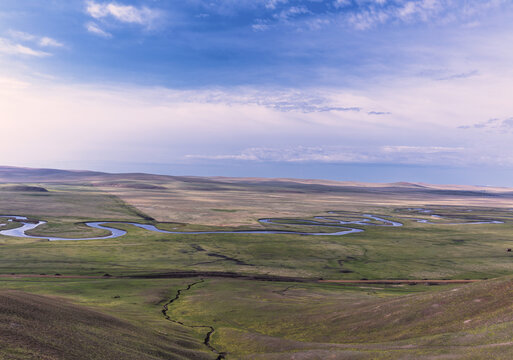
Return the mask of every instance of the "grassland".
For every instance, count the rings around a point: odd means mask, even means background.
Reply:
[[[513,358],[511,309],[513,305],[513,253],[506,250],[513,248],[513,198],[508,190],[419,186],[406,184],[378,185],[227,179],[176,178],[143,175],[67,174],[48,172],[37,174],[21,185],[11,179],[0,187],[0,214],[22,215],[49,223],[32,230],[31,234],[75,238],[106,235],[104,231],[84,226],[84,222],[98,220],[146,222],[167,230],[258,229],[271,228],[304,231],[333,231],[325,226],[306,226],[303,221],[325,216],[352,221],[369,212],[405,224],[401,227],[350,225],[366,231],[343,236],[312,236],[273,234],[158,234],[124,224],[112,225],[128,232],[125,237],[103,240],[49,242],[40,239],[0,237],[0,341],[0,358],[11,359],[37,358],[54,359],[180,358],[189,359],[452,359]],[[467,285],[457,284],[441,286],[319,283],[318,279],[474,279],[483,281]],[[295,225],[260,224],[256,221],[262,217],[295,218]],[[454,225],[478,220],[501,220],[504,224]],[[0,218],[1,229],[20,225]],[[429,208],[433,213],[418,212],[417,207]],[[435,224],[417,222],[421,218]]]
[[[228,234],[178,235],[154,233],[128,225],[118,224],[113,226],[129,231],[126,236],[114,239],[86,241],[49,242],[36,239],[23,239],[0,237],[0,273],[58,273],[70,275],[136,275],[177,271],[228,271],[245,274],[262,274],[313,279],[468,279],[483,279],[507,275],[512,272],[512,253],[506,250],[513,247],[513,222],[509,211],[486,209],[472,212],[472,218],[501,219],[505,224],[474,225],[420,224],[410,217],[416,216],[392,209],[381,209],[379,213],[391,216],[395,220],[404,222],[404,227],[382,227],[360,226],[365,232],[336,237],[326,237],[274,234]],[[83,224],[84,219],[67,218],[62,219],[47,216],[48,226],[31,231],[36,235],[87,236],[106,233],[86,228]],[[157,224],[164,229],[220,229],[212,226],[186,226],[179,224]],[[437,213],[453,213],[455,221],[467,221],[468,214],[458,214],[458,209],[442,208]],[[302,225],[284,227],[269,225],[276,228],[305,229]]]
[[[408,184],[366,184],[280,179],[276,180],[213,178],[173,178],[151,177],[131,183],[157,185],[163,189],[149,190],[114,186],[113,182],[99,181],[92,182],[96,187],[117,196],[157,220],[163,222],[180,222],[192,224],[227,226],[256,225],[256,219],[270,217],[306,218],[320,214],[328,210],[338,210],[372,212],[376,209],[408,207],[443,206],[489,207],[506,209],[512,206],[513,193],[508,189],[461,187],[448,187]]]
[[[218,329],[214,344],[221,349],[228,349],[241,358],[291,358],[330,358],[408,359],[439,358],[510,358],[513,352],[511,340],[511,329],[513,325],[511,313],[512,282],[508,279],[499,280],[442,289],[417,289],[420,293],[408,294],[413,289],[372,287],[346,288],[290,284],[280,286],[264,284],[245,284],[238,281],[214,281],[207,286],[199,288],[175,307],[175,314],[190,322],[201,321],[215,323]],[[208,306],[204,299],[207,293],[209,297]]]
[[[65,301],[61,298],[35,295],[31,293],[10,290],[6,291],[2,290],[0,294],[0,353],[2,359],[131,359],[207,359],[212,358],[204,349],[197,335],[169,324],[159,322],[156,315],[143,312],[152,298],[150,292],[138,308],[133,312],[133,302],[129,305],[125,299],[118,301],[116,305],[122,306],[123,311],[112,311],[117,317],[108,315],[108,308],[101,312]],[[39,286],[33,286],[35,292],[42,287],[48,292],[57,287],[55,283],[47,281]],[[104,304],[109,301],[102,296],[101,289],[96,289],[95,302]],[[74,290],[72,285],[65,290],[68,295]],[[29,287],[24,284],[18,284],[8,287]],[[81,294],[76,294],[75,304]],[[133,296],[128,295],[129,300],[134,301]],[[87,287],[81,286],[82,291]],[[116,300],[110,298],[111,303]]]
[[[143,325],[147,333],[134,345],[146,347],[141,353],[150,353],[165,343],[172,354],[186,358],[216,358],[217,354],[201,348],[201,340],[205,338],[208,326],[215,330],[211,338],[211,346],[218,351],[227,353],[226,357],[234,359],[356,359],[436,359],[443,358],[480,359],[484,358],[507,359],[513,354],[511,335],[513,320],[511,316],[512,280],[507,278],[466,285],[437,287],[411,286],[346,286],[318,284],[279,283],[218,279],[214,278],[198,283],[198,278],[184,279],[133,280],[125,279],[12,279],[0,279],[1,286],[26,292],[51,296],[38,307],[56,308],[59,319],[68,320],[61,313],[61,299],[68,299],[77,305],[70,310],[74,321],[81,321],[85,310],[114,317],[99,323],[95,320],[99,337],[107,328],[112,339],[121,335],[113,330],[122,332],[130,330],[134,337]],[[163,303],[175,296],[177,289],[186,289],[186,284],[196,284],[173,303],[168,312],[171,321],[164,320],[161,313]],[[60,325],[57,331],[45,333],[50,342],[59,334],[73,329]],[[35,306],[41,319],[57,315],[48,314]],[[102,349],[113,350],[108,342],[94,344]],[[34,328],[34,337],[38,337],[44,329]],[[125,351],[131,346],[121,343],[118,348]],[[28,299],[41,303],[41,298]],[[179,321],[183,326],[176,325],[173,321]],[[72,343],[73,339],[67,339],[66,344]],[[92,324],[84,324],[86,329]]]

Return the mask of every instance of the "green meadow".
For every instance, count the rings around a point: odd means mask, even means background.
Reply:
[[[512,305],[513,243],[513,213],[506,206],[490,207],[488,199],[480,206],[465,206],[453,199],[447,205],[445,193],[424,205],[431,213],[419,211],[418,197],[413,196],[409,207],[403,193],[400,203],[356,204],[358,198],[367,199],[368,194],[358,189],[348,201],[348,190],[336,201],[315,200],[315,208],[301,210],[298,216],[291,216],[290,205],[269,209],[270,215],[280,219],[277,224],[262,224],[257,221],[261,210],[243,202],[243,198],[252,199],[268,189],[247,187],[252,195],[236,193],[230,207],[222,208],[206,195],[198,212],[212,213],[218,220],[209,223],[159,220],[155,213],[159,203],[173,195],[178,184],[160,182],[133,188],[131,198],[139,198],[150,191],[157,204],[151,215],[110,188],[80,183],[35,183],[26,188],[0,187],[0,214],[21,215],[48,222],[30,231],[28,235],[76,238],[106,236],[108,231],[86,227],[88,221],[128,221],[155,225],[161,229],[184,231],[271,229],[305,232],[333,232],[333,227],[307,224],[321,216],[347,221],[358,220],[368,213],[401,223],[403,227],[348,225],[365,231],[341,236],[313,236],[294,234],[171,234],[157,233],[121,223],[110,225],[127,231],[127,235],[113,239],[57,241],[0,236],[0,309],[8,314],[0,326],[0,354],[7,359],[43,358],[50,359],[96,358],[201,359],[389,359],[481,358],[488,356],[507,359],[513,353],[510,334],[513,323],[509,310]],[[482,280],[472,284],[426,285],[354,283],[350,284],[318,283],[322,280],[465,280]],[[78,322],[85,344],[71,336],[71,350],[55,339],[67,332],[79,331],[69,325],[70,318]],[[47,317],[52,329],[31,329],[29,307],[39,303],[37,322]],[[1,230],[17,227],[20,223],[0,217]],[[278,195],[300,204],[304,194],[296,198],[289,192],[283,191]],[[492,220],[504,222],[500,224],[467,224],[473,222]],[[242,221],[241,212],[252,215],[251,221]],[[193,188],[190,200],[196,203],[199,196]],[[135,337],[142,339],[135,344],[127,345]]]

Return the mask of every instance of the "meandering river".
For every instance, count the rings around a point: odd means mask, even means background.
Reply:
[[[222,230],[200,231],[171,231],[159,229],[154,225],[131,222],[114,222],[108,221],[88,222],[84,224],[90,227],[109,231],[110,235],[100,237],[78,238],[71,238],[38,236],[28,235],[27,232],[36,228],[41,225],[46,223],[45,221],[31,222],[27,217],[14,215],[4,215],[0,217],[7,218],[11,222],[15,220],[22,225],[19,227],[0,231],[0,235],[15,237],[41,239],[52,241],[91,240],[98,240],[116,238],[126,235],[127,231],[109,226],[110,225],[121,224],[130,225],[153,232],[169,234],[197,235],[202,234],[288,234],[318,236],[338,236],[362,232],[365,230],[358,228],[354,228],[348,225],[366,226],[399,227],[404,224],[369,214],[363,214],[359,220],[347,221],[337,219],[332,216],[323,217],[319,216],[312,220],[273,218],[258,219],[260,223],[278,225],[315,226],[320,226],[332,228],[336,231],[330,232],[307,232],[284,230],[254,230],[226,231]],[[445,225],[499,224],[504,222],[490,220],[492,221],[477,221],[465,223],[442,224]],[[412,219],[418,222],[434,224],[434,223],[424,219]],[[442,217],[435,215],[431,215],[435,218],[439,219]],[[336,215],[336,212],[330,212],[329,215]]]

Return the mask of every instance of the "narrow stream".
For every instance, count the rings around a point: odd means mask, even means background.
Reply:
[[[259,219],[259,223],[277,225],[294,225],[331,227],[339,231],[329,232],[305,232],[285,230],[254,230],[226,231],[222,230],[202,231],[171,231],[159,229],[155,225],[130,222],[111,222],[107,221],[91,222],[84,223],[89,227],[109,231],[111,235],[100,237],[78,238],[71,238],[40,236],[27,235],[27,231],[34,229],[47,222],[39,221],[36,223],[23,221],[28,219],[22,216],[12,216],[6,215],[0,217],[9,218],[9,221],[16,220],[23,225],[17,228],[0,231],[0,235],[25,238],[44,239],[51,241],[88,240],[98,240],[115,238],[123,236],[127,233],[126,231],[108,226],[110,224],[123,224],[135,226],[153,232],[171,234],[198,235],[203,234],[289,234],[319,236],[338,236],[365,231],[361,229],[344,226],[350,224],[370,226],[379,226],[368,221],[372,220],[385,221],[381,226],[403,226],[401,224],[382,219],[369,215],[363,215],[369,218],[354,222],[337,222],[330,219],[326,222],[307,220],[294,220],[299,222],[286,222],[288,219],[273,219],[269,218]]]
[[[265,218],[257,220],[261,223],[276,225],[319,226],[333,228],[335,232],[305,232],[285,230],[254,230],[226,231],[222,230],[200,231],[171,231],[159,229],[155,225],[130,222],[118,222],[108,221],[88,222],[84,224],[90,227],[109,231],[111,235],[100,237],[78,238],[70,238],[27,235],[27,231],[34,229],[41,225],[46,223],[45,221],[29,222],[27,217],[14,215],[4,215],[0,217],[7,218],[9,222],[16,221],[23,225],[17,228],[0,231],[0,235],[15,237],[41,239],[52,241],[98,240],[116,238],[126,235],[127,231],[108,226],[110,224],[123,224],[130,225],[153,232],[169,234],[197,235],[206,234],[288,234],[318,236],[340,236],[355,233],[363,232],[363,229],[350,227],[349,225],[386,227],[400,227],[404,224],[370,214],[364,214],[360,220],[346,221],[334,218],[338,214],[335,212],[329,212],[330,216],[320,216],[313,218],[316,220],[289,219],[279,218]],[[489,224],[502,224],[503,222],[494,220],[486,221],[477,220],[464,223],[444,223],[439,225],[466,225]],[[409,218],[420,223],[437,224],[425,219],[415,219]],[[442,216],[431,214],[433,219],[441,219]],[[423,211],[423,213],[428,213],[428,211]],[[6,224],[0,224],[1,227]]]

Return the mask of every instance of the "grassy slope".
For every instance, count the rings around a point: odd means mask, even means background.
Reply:
[[[202,351],[200,343],[194,339],[177,339],[167,334],[148,329],[148,327],[121,320],[93,310],[57,299],[16,291],[0,291],[0,352],[2,359],[131,359],[208,359],[213,357]]]
[[[395,359],[437,359],[441,358],[474,359],[492,358],[497,359],[509,359],[513,354],[513,316],[511,312],[513,305],[513,283],[511,278],[427,291],[416,294],[397,296],[412,291],[412,288],[355,287],[346,289],[296,284],[280,285],[263,283],[249,284],[239,281],[213,281],[207,286],[200,286],[175,307],[174,314],[184,321],[214,323],[218,329],[213,342],[218,348],[229,350],[234,358],[290,359],[293,353],[295,359],[352,358]]]
[[[485,358],[508,359],[513,355],[513,314],[513,278],[505,278],[468,285],[438,287],[410,286],[352,286],[257,282],[220,279],[211,279],[196,285],[170,307],[169,316],[188,325],[206,325],[215,327],[212,343],[217,349],[228,352],[228,359],[416,359],[481,359]],[[185,358],[216,358],[199,343],[205,335],[205,329],[192,330],[163,320],[160,310],[165,301],[197,279],[166,280],[24,279],[0,279],[0,286],[32,292],[63,297],[110,315],[96,315],[109,321],[84,325],[89,334],[102,335],[107,328],[110,336],[119,343],[119,348],[104,342],[96,344],[94,335],[87,338],[87,342],[72,348],[76,351],[93,344],[103,351],[115,351],[141,346],[143,354],[162,348],[162,337],[172,353],[185,352]],[[44,308],[41,312],[35,305],[38,316],[32,329],[20,328],[22,338],[32,334],[37,341],[44,334],[43,339],[51,348],[41,348],[42,353],[51,355],[63,332],[70,329],[67,309],[61,310],[61,300],[41,301],[36,296],[35,300]],[[83,319],[81,307],[69,307],[73,321]],[[17,317],[23,316],[24,300],[20,298],[15,313]],[[130,340],[133,334],[140,340],[134,344],[120,343],[118,339]],[[54,321],[52,310],[60,313],[57,325],[39,322]],[[17,320],[5,320],[1,324],[9,324]],[[142,326],[146,329],[144,334],[137,333]],[[103,356],[107,359],[120,358],[113,355]],[[6,354],[6,348],[0,348],[0,354]],[[74,344],[73,336],[65,343]],[[53,331],[44,331],[50,325]],[[26,301],[34,301],[29,295]],[[30,342],[28,349],[35,348]]]

